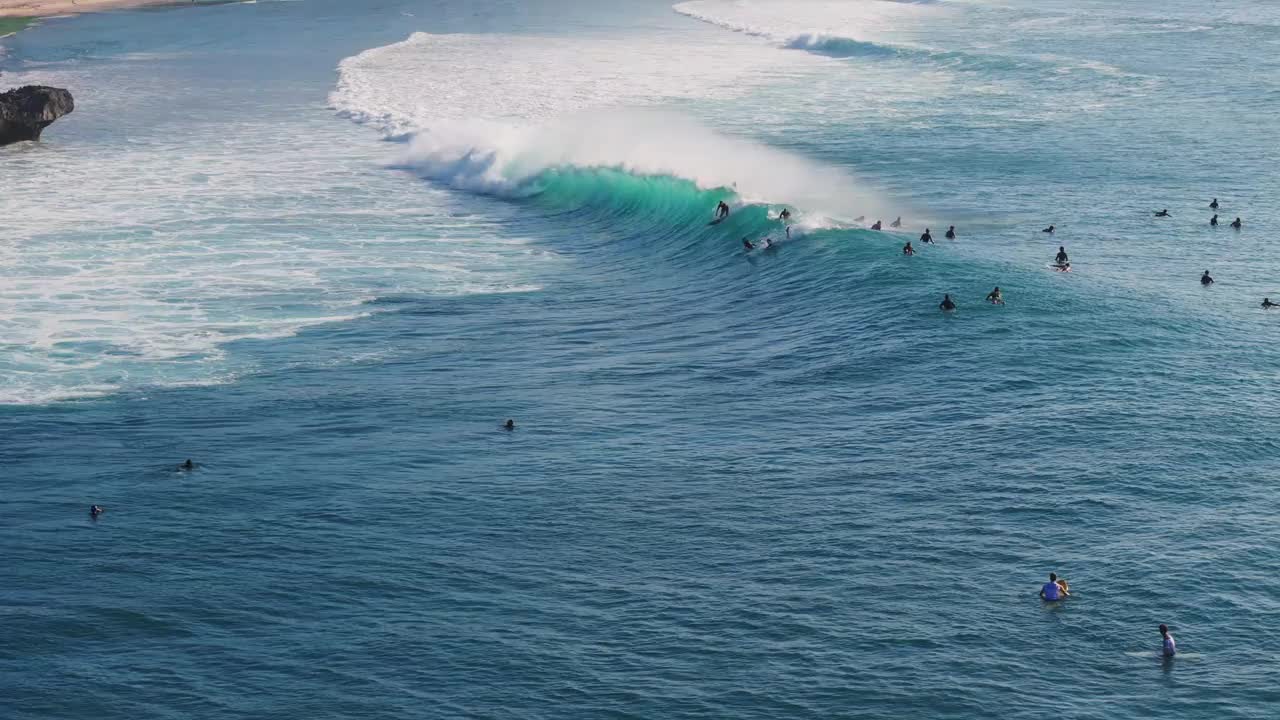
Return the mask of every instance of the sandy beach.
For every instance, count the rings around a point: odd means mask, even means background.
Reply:
[[[170,0],[0,0],[0,17],[39,17],[99,11],[153,5],[169,5],[180,4]]]

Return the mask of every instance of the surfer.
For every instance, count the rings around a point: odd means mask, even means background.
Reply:
[[[1050,573],[1049,578],[1049,582],[1043,585],[1039,593],[1039,597],[1046,601],[1056,601],[1060,600],[1065,596],[1061,586],[1058,583],[1056,573]]]
[[[1231,223],[1231,227],[1238,230],[1241,229],[1242,225],[1241,219],[1238,217]]]
[[[942,311],[947,312],[954,311],[956,308],[956,304],[952,300],[948,294],[944,294],[944,297],[939,306]]]
[[[786,221],[790,219],[791,213],[788,209],[784,208],[780,213],[779,220]]]
[[[1210,276],[1209,270],[1205,270],[1200,280],[1201,286],[1207,286],[1212,284],[1216,281]]]
[[[755,249],[754,243],[753,245],[748,238],[744,237],[742,241],[743,246],[746,251],[750,251]]]
[[[1003,305],[1004,302],[1000,288],[996,286],[991,293],[986,296],[986,300],[992,304]]]
[[[1210,209],[1215,210],[1219,209],[1219,204],[1217,198],[1215,197],[1209,206]]]
[[[763,247],[765,250],[774,248],[774,244],[772,243],[770,238],[767,237],[763,239]]]
[[[902,251],[904,256],[912,256],[916,253],[910,241],[908,241],[904,247]]]
[[[1169,217],[1170,215],[1167,209],[1162,209],[1162,210],[1154,213],[1155,217]]]
[[[503,425],[503,428],[506,430],[511,431],[515,429],[515,423],[513,419],[507,419]]]
[[[861,222],[865,221],[865,215],[861,215],[853,219],[854,222]]]
[[[882,230],[882,224],[880,220],[877,220],[871,227],[872,230],[878,231]]]
[[[178,468],[180,472],[181,471],[190,471],[194,470],[195,466],[194,462],[190,459],[187,459],[184,463],[180,464]]]
[[[1265,297],[1261,305],[1262,308],[1267,309],[1280,306],[1280,305],[1270,302],[1269,297]]]
[[[928,227],[920,237],[920,241],[925,244],[933,244],[933,238]]]
[[[1046,228],[1042,230],[1042,232],[1052,234],[1055,232],[1055,226],[1051,224],[1051,225]]]
[[[95,504],[90,507],[89,513],[92,518],[96,518],[100,515],[105,512],[104,508]]]
[[[1055,257],[1055,262],[1060,268],[1069,264],[1069,259],[1067,254],[1065,251],[1064,246],[1060,246],[1059,251]]]
[[[901,218],[899,215],[890,225],[894,228],[900,228],[902,224]]]
[[[1161,623],[1158,628],[1162,638],[1162,648],[1161,653],[1164,658],[1171,658],[1176,655],[1176,644],[1174,638],[1169,631],[1167,625]]]
[[[722,200],[718,202],[716,209],[716,220],[722,220],[730,214],[730,207]]]
[[[1218,216],[1215,212],[1210,221],[1211,226],[1215,227],[1219,225]]]
[[[945,234],[945,238],[951,240],[955,240],[956,238],[955,225],[951,225]]]

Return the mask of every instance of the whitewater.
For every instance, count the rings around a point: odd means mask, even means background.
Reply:
[[[1273,715],[1279,444],[1274,438],[1280,317],[1259,304],[1280,298],[1280,258],[1267,241],[1278,211],[1279,11],[1265,0],[1110,2],[1103,0],[706,0],[609,3],[307,0],[112,13],[54,20],[0,41],[0,80],[69,87],[78,107],[36,143],[0,148],[0,549],[9,571],[1,593],[0,714],[11,718],[442,717],[866,718],[1105,717],[1267,718]],[[1075,597],[1046,605],[1035,596],[1050,571],[1069,579]],[[1160,662],[1158,624],[1171,626],[1182,656]],[[1049,269],[1059,245],[1071,253],[1072,273]],[[999,285],[1006,305],[982,302]]]

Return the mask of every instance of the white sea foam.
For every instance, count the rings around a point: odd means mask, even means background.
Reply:
[[[47,66],[6,74],[6,81],[47,83],[72,88],[78,102],[78,112],[49,129],[42,144],[21,144],[0,149],[0,212],[6,219],[0,241],[0,404],[36,403],[97,396],[152,385],[172,386],[227,382],[254,370],[250,356],[228,352],[228,342],[288,337],[311,326],[352,321],[378,310],[366,302],[382,295],[452,295],[536,289],[528,273],[556,258],[513,237],[499,238],[495,222],[457,213],[456,197],[385,172],[376,143],[360,144],[359,132],[320,113],[283,124],[277,118],[235,119],[235,133],[216,121],[167,126],[147,114],[148,103],[182,105],[185,88],[166,86],[141,58],[127,58],[115,63]],[[110,124],[110,132],[93,135],[95,127]],[[133,81],[132,72],[149,77],[146,83]]]

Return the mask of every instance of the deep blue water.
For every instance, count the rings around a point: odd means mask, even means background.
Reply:
[[[76,93],[77,112],[50,127],[42,144],[0,149],[0,582],[0,716],[7,718],[1024,718],[1271,718],[1280,706],[1278,506],[1280,318],[1257,307],[1280,269],[1268,230],[1279,222],[1280,10],[1265,2],[812,2],[578,3],[342,2],[308,0],[108,14],[53,21],[5,41],[4,82],[53,82]],[[781,237],[781,206],[796,208],[792,239],[746,255],[740,238]],[[1053,605],[1034,596],[1051,570],[1070,580],[1076,597]],[[1182,655],[1162,664],[1157,624],[1171,626]],[[1071,253],[1073,273],[1047,268],[1059,244]],[[705,224],[720,198],[735,206],[725,224]],[[940,244],[900,254],[929,225]],[[864,228],[899,214],[907,227],[893,234]],[[961,304],[954,315],[937,311],[943,292]],[[981,302],[998,283],[1008,305]],[[1207,226],[1216,195],[1223,226]]]

